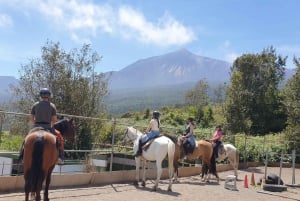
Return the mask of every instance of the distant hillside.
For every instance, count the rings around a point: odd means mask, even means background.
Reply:
[[[11,85],[16,86],[18,83],[18,79],[12,76],[0,76],[0,103],[3,103],[9,101],[11,97],[10,86]]]
[[[230,63],[223,61],[200,56],[194,54],[185,49],[181,49],[164,55],[152,57],[140,60],[122,69],[122,70],[113,72],[110,81],[110,89],[117,89],[140,88],[170,85],[176,85],[184,83],[194,83],[202,79],[206,79],[207,82],[212,83],[221,83],[229,81]]]

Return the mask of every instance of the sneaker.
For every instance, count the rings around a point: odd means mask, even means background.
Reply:
[[[64,164],[64,160],[63,160],[60,158],[58,158],[57,162],[59,165],[63,165]]]

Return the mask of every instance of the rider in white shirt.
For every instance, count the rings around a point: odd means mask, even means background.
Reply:
[[[160,129],[159,131],[160,126],[160,122],[159,119],[160,113],[158,111],[154,111],[152,117],[152,118],[147,129],[146,130],[145,134],[140,138],[139,143],[139,148],[136,154],[135,155],[136,157],[141,155],[142,153],[142,145],[144,144],[153,138],[158,137],[160,134]]]

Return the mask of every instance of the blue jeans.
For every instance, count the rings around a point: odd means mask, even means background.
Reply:
[[[161,134],[160,133],[159,131],[151,131],[147,133],[142,136],[140,140],[141,140],[142,144],[146,143],[146,142],[155,137],[157,137]]]
[[[194,151],[195,147],[195,140],[194,135],[192,135],[184,139],[183,143],[183,147],[186,155],[189,153],[192,153]]]

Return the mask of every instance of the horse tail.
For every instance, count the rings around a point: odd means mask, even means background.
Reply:
[[[175,160],[174,162],[175,150],[175,143],[172,141],[171,143],[169,140],[168,145],[168,161],[169,171],[171,167],[172,168],[172,172],[169,172],[170,176],[169,174],[170,178],[173,177],[174,171],[174,164]]]
[[[32,160],[30,176],[31,176],[31,192],[35,192],[41,188],[44,178],[44,173],[42,168],[43,158],[44,139],[42,136],[40,136],[35,139],[33,146]]]

